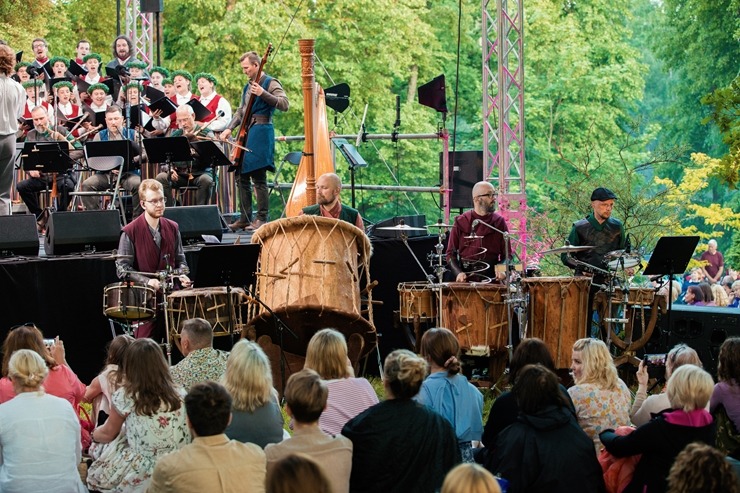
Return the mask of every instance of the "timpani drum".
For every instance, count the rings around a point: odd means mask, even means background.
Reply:
[[[104,309],[104,314],[108,317],[115,320],[126,320],[130,321],[145,320],[153,318],[156,312],[156,290],[142,283],[131,282],[129,281],[110,284],[105,286],[103,303]]]
[[[245,293],[243,289],[236,287],[231,287],[228,293],[225,286],[207,288],[187,289],[173,292],[168,297],[167,312],[170,332],[174,337],[179,338],[183,322],[192,318],[202,318],[208,321],[211,325],[215,336],[227,335],[233,333],[238,333],[242,327],[242,307],[245,301]]]
[[[579,339],[586,337],[588,313],[588,299],[591,277],[539,277],[522,279],[523,287],[529,298],[527,337],[536,337],[544,341],[550,351],[557,368],[570,368],[573,344]]]
[[[468,354],[480,356],[486,356],[504,349],[508,343],[508,329],[507,310],[504,296],[506,292],[505,286],[499,285],[468,283],[448,283],[442,285],[441,291],[442,301],[442,309],[441,318],[442,326],[451,330],[457,337],[461,347]]]
[[[323,328],[332,327],[344,333],[347,338],[353,333],[360,333],[364,340],[362,357],[374,348],[377,342],[375,329],[372,323],[372,291],[366,291],[367,319],[363,315],[360,282],[363,271],[369,286],[369,258],[372,250],[369,240],[362,230],[347,222],[319,216],[304,215],[270,222],[257,229],[252,237],[252,242],[261,244],[256,294],[298,336],[285,335],[283,339],[285,350],[294,354],[305,355],[308,342],[315,332]],[[248,324],[255,327],[256,337],[269,334],[274,342],[278,339],[276,325],[272,315],[261,307],[259,312]]]
[[[401,321],[412,322],[415,320],[424,321],[431,321],[435,319],[437,312],[434,293],[432,285],[426,282],[405,282],[398,285],[399,298],[400,302],[400,312],[399,317]]]

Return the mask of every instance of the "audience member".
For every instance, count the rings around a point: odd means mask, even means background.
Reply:
[[[301,454],[292,454],[278,461],[267,476],[266,493],[333,493],[331,485],[322,468],[310,458]]]
[[[501,489],[495,477],[488,471],[479,465],[473,464],[460,464],[451,470],[447,475],[442,486],[441,493],[501,493]]]
[[[50,394],[65,399],[76,409],[85,394],[86,387],[67,364],[63,342],[57,338],[52,342],[51,346],[47,348],[41,331],[33,325],[23,325],[12,329],[7,335],[3,345],[2,373],[4,377],[0,381],[0,403],[10,400],[15,396],[15,389],[9,377],[9,361],[14,351],[22,349],[28,349],[36,352],[46,363],[49,373],[43,384],[44,390]]]
[[[279,460],[294,453],[303,453],[324,466],[324,471],[331,484],[333,493],[348,493],[352,459],[352,442],[342,435],[332,436],[325,434],[319,427],[319,418],[327,403],[328,389],[326,384],[316,372],[310,369],[304,369],[291,375],[287,382],[284,396],[286,413],[294,420],[294,435],[281,443],[269,444],[264,448],[267,459],[267,470],[269,474]]]
[[[732,298],[728,305],[728,307],[732,308],[736,308],[740,307],[740,280],[735,281],[731,284]]]
[[[668,475],[668,493],[740,493],[740,487],[738,483],[738,478],[733,469],[721,452],[710,446],[702,443],[690,443],[677,455]]]
[[[447,419],[455,430],[463,462],[474,462],[472,442],[481,440],[483,429],[482,419],[483,397],[480,391],[475,387],[460,373],[461,369],[459,358],[460,347],[457,338],[447,328],[430,328],[423,334],[421,342],[421,354],[430,366],[430,373],[423,383],[415,400],[427,406]]]
[[[308,344],[305,364],[305,368],[309,368],[315,371],[326,381],[329,392],[327,406],[319,419],[319,426],[323,432],[332,435],[339,435],[343,427],[349,420],[378,402],[378,398],[370,383],[364,378],[355,378],[347,353],[347,345],[344,336],[339,332],[333,329],[322,329],[312,337]]]
[[[106,422],[93,431],[93,442],[109,443],[88,469],[87,483],[89,488],[101,492],[121,492],[134,493],[146,491],[157,459],[170,452],[181,448],[192,441],[186,423],[182,400],[185,393],[173,385],[167,363],[159,346],[150,338],[141,338],[131,343],[123,358],[123,385],[111,396],[112,412]],[[120,432],[125,423],[125,433]]]
[[[705,306],[716,306],[711,286],[708,282],[702,282],[698,285],[702,292],[704,298]]]
[[[42,384],[49,372],[46,362],[34,350],[20,349],[13,353],[8,362],[8,373],[17,397],[0,406],[0,491],[7,493],[43,492],[48,493],[88,493],[78,474],[77,466],[81,459],[80,423],[73,409],[62,399],[44,392]]]
[[[707,282],[714,284],[718,282],[722,279],[722,275],[724,271],[724,259],[722,253],[717,250],[717,243],[715,239],[710,239],[707,244],[707,250],[703,252],[700,258],[701,261],[705,261],[707,263],[701,269],[703,275]]]
[[[562,392],[556,374],[539,364],[525,366],[519,371],[513,390],[520,412],[516,421],[499,434],[491,463],[491,471],[507,480],[510,492],[545,492],[552,493],[599,492],[605,489],[601,469],[593,449],[593,442],[580,427]]]
[[[700,286],[698,285],[689,285],[684,296],[685,303],[689,305],[702,306],[706,305],[703,292]]]
[[[264,492],[266,475],[265,462],[265,453],[255,444],[231,440],[223,433],[231,420],[231,411],[232,399],[226,389],[218,383],[209,381],[194,384],[185,398],[185,404],[188,425],[193,439],[192,443],[159,459],[154,469],[148,493],[203,493],[215,491],[222,493],[241,493]]]
[[[723,286],[719,282],[711,285],[710,289],[713,297],[715,306],[722,307],[728,306],[729,302],[729,298]]]
[[[686,364],[675,370],[668,383],[667,393],[672,409],[666,410],[628,435],[619,436],[611,429],[604,431],[599,435],[607,451],[616,457],[623,457],[642,454],[640,461],[636,465],[632,479],[623,493],[661,492],[666,490],[668,473],[675,458],[688,444],[698,441],[713,445],[714,441],[714,429],[711,415],[704,409],[711,395],[713,384],[712,377],[704,370],[694,365]]]
[[[210,323],[202,318],[193,318],[183,322],[181,330],[181,350],[185,358],[170,369],[174,383],[188,390],[195,384],[210,380],[219,382],[226,370],[226,363],[228,356],[228,352],[218,350],[213,348],[213,330]]]
[[[447,420],[427,407],[414,401],[413,397],[417,394],[427,373],[427,365],[424,360],[407,350],[395,350],[386,357],[384,367],[386,400],[369,408],[348,422],[341,433],[353,441],[353,457],[350,489],[353,493],[370,492],[398,493],[429,492],[439,489],[447,472],[461,459],[454,430]]]
[[[283,420],[276,392],[273,387],[270,363],[266,355],[256,343],[243,339],[234,346],[228,358],[223,383],[233,398],[232,411],[232,420],[225,432],[228,437],[243,442],[252,442],[263,448],[268,444],[280,442],[283,437]]]
[[[575,385],[568,390],[576,411],[578,423],[594,442],[596,453],[600,451],[599,434],[604,429],[613,429],[630,423],[629,414],[631,407],[631,395],[627,386],[618,376],[617,370],[605,343],[596,339],[587,338],[576,341],[573,348],[571,368]]]
[[[102,372],[92,380],[85,393],[84,400],[93,403],[93,419],[96,424],[98,420],[100,412],[104,413],[106,418],[111,414],[110,405],[112,394],[122,385],[122,373],[121,368],[125,352],[135,339],[128,335],[119,335],[110,342],[108,346],[106,362]]]
[[[656,414],[662,411],[670,408],[670,402],[664,388],[660,394],[647,396],[647,391],[649,376],[646,361],[642,360],[636,373],[638,384],[638,389],[631,410],[631,419],[633,424],[637,426],[645,424]],[[665,368],[665,380],[668,381],[674,371],[684,364],[692,364],[702,368],[702,363],[697,353],[693,348],[681,343],[673,347],[666,355]]]
[[[720,347],[718,369],[717,368],[718,381],[713,390],[710,402],[710,411],[717,422],[717,446],[727,454],[737,459],[740,458],[740,405],[740,338],[736,337],[726,338]]]

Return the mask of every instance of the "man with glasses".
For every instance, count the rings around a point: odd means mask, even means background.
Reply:
[[[162,185],[154,179],[148,179],[141,182],[139,192],[144,213],[123,228],[118,251],[120,258],[116,261],[118,277],[147,285],[159,293],[163,287],[160,278],[140,275],[138,272],[154,273],[172,270],[183,287],[189,287],[192,283],[186,274],[188,270],[178,225],[177,223],[164,217],[165,201]],[[154,321],[139,325],[134,334],[137,338],[150,337],[156,338]],[[162,320],[164,315],[158,312],[157,319]]]
[[[496,194],[494,186],[484,180],[474,185],[472,195],[474,208],[456,217],[449,238],[447,250],[447,257],[451,271],[456,282],[464,282],[481,281],[497,277],[494,266],[504,261],[506,257],[506,247],[502,232],[508,232],[508,227],[503,217],[495,212],[496,204]],[[484,224],[492,226],[495,230],[490,228]],[[504,277],[502,272],[498,277]]]

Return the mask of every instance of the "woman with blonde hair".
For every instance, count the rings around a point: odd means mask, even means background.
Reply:
[[[600,438],[607,451],[616,457],[624,457],[642,454],[637,464],[631,481],[623,493],[640,493],[666,490],[668,474],[676,456],[690,443],[699,442],[714,445],[714,429],[712,417],[705,408],[712,394],[713,382],[711,375],[702,369],[692,364],[685,364],[675,371],[668,382],[667,393],[671,407],[629,434],[619,436],[612,429],[601,432]]]
[[[16,397],[0,406],[0,491],[10,493],[41,492],[58,493],[88,492],[80,478],[77,467],[81,459],[80,426],[78,418],[69,403],[63,399],[44,392],[43,383],[49,373],[47,364],[36,351],[21,348],[13,353],[8,362],[8,376],[13,386]]]
[[[483,429],[482,417],[483,413],[483,397],[480,391],[468,382],[467,378],[461,374],[461,365],[459,359],[460,346],[457,339],[451,331],[445,328],[431,328],[423,334],[421,341],[421,355],[430,365],[430,374],[423,383],[420,392],[414,399],[431,408],[447,419],[455,429],[463,462],[474,463],[472,442],[481,440]]]
[[[407,350],[395,350],[386,357],[384,367],[386,400],[369,408],[348,422],[341,433],[353,441],[353,452],[350,482],[350,491],[357,493],[367,492],[402,493],[437,491],[441,487],[445,474],[461,460],[455,432],[447,420],[429,408],[414,401],[413,397],[417,394],[427,373],[427,361]]]
[[[579,425],[593,441],[597,454],[600,450],[599,433],[603,430],[626,426],[630,424],[631,394],[628,387],[619,377],[611,356],[605,343],[597,339],[585,338],[576,341],[573,347],[571,368],[575,385],[567,390],[574,405]]]
[[[339,435],[343,427],[349,420],[373,405],[378,403],[377,395],[369,382],[364,378],[355,378],[347,354],[347,345],[344,335],[334,329],[328,328],[318,331],[309,341],[304,367],[316,371],[327,384],[329,392],[327,406],[319,419],[319,426],[321,430],[330,435]]]
[[[642,360],[636,373],[638,382],[638,389],[631,410],[631,420],[634,425],[639,426],[649,421],[653,415],[670,408],[670,403],[664,389],[663,393],[647,396],[647,389],[649,377],[646,361]],[[665,368],[665,378],[667,382],[674,371],[684,364],[691,364],[702,367],[702,363],[697,353],[693,348],[681,343],[673,347],[666,355]]]
[[[713,296],[715,305],[719,307],[724,307],[728,306],[729,302],[729,298],[724,288],[720,284],[716,283],[712,284],[710,288]]]
[[[243,338],[234,345],[227,360],[226,370],[222,382],[233,398],[232,409],[232,420],[225,432],[228,437],[239,441],[255,443],[263,449],[267,444],[280,442],[283,438],[283,419],[276,392],[273,386],[271,367],[268,358],[258,344]]]
[[[445,478],[442,488],[441,493],[501,493],[501,489],[498,482],[494,476],[484,468],[476,464],[460,464],[450,471]]]

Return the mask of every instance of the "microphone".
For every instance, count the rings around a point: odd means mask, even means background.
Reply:
[[[631,252],[632,247],[631,243],[630,236],[628,233],[626,236],[625,244],[625,248],[624,250],[626,254],[630,254]]]
[[[31,65],[26,68],[26,71],[31,78],[35,78],[39,76],[39,69],[35,65]]]
[[[126,77],[130,76],[130,73],[128,68],[124,65],[118,65],[115,70],[119,76],[126,76]]]
[[[659,276],[654,276],[649,278],[650,281],[652,282],[656,282],[661,281],[663,277],[662,275],[657,275]]]
[[[480,221],[479,219],[475,219],[472,223],[472,228],[475,228],[479,223],[480,225]]]
[[[226,113],[222,110],[218,110],[216,113],[217,118],[220,118],[224,116],[225,114]]]

